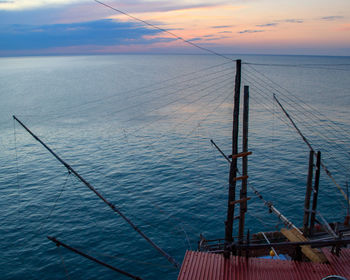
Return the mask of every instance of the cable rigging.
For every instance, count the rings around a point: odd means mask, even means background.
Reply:
[[[215,112],[231,97],[232,93],[230,91],[230,93],[226,95],[224,99],[217,104],[213,109],[198,122],[198,124],[200,124],[207,120],[210,115],[214,112]],[[195,132],[197,128],[197,126],[196,126],[186,134],[182,137],[187,138]],[[173,146],[170,150],[167,151],[167,156],[168,156],[172,153],[178,148],[177,146]],[[161,158],[153,163],[154,165],[158,165],[163,158],[161,156]],[[184,172],[182,171],[188,167],[184,166],[181,171],[180,169],[178,172],[180,173]],[[146,148],[150,147],[152,144],[152,146],[156,143],[152,143],[148,145],[147,146]],[[136,162],[136,157],[135,160]]]
[[[218,106],[212,111],[216,111],[217,108],[222,104],[223,104],[224,101],[226,101],[227,98],[225,98],[223,102],[220,103],[219,106]],[[212,101],[216,100],[217,98],[215,95],[214,98]],[[209,93],[204,96],[206,96],[210,94],[210,91]],[[189,105],[188,104],[188,103],[184,105],[185,106]],[[196,100],[193,100],[194,103]],[[97,172],[97,170],[94,171]],[[224,93],[226,93],[225,91]],[[202,121],[204,121],[203,119]],[[228,95],[228,97],[229,97],[229,96]],[[192,102],[191,101],[191,103],[192,103]],[[195,113],[196,113],[196,112],[195,111]],[[191,116],[190,115],[190,117],[191,117]],[[181,123],[180,122],[180,124],[181,124]],[[177,123],[177,125],[178,125],[178,124]],[[153,144],[154,144],[154,143],[153,142]],[[187,239],[188,239],[188,238],[187,237]]]
[[[170,110],[170,112],[174,113],[177,111],[181,111],[189,105],[198,101],[205,97],[209,96],[214,92],[210,90],[207,94],[203,89],[200,91],[202,92],[204,91],[205,95],[203,95],[179,107],[174,110]],[[199,110],[192,113],[186,118],[180,122],[177,122],[176,125],[170,128],[170,131],[172,131],[179,127],[180,127],[192,118],[197,114]],[[155,122],[153,122],[148,125],[144,125],[135,130],[131,133],[129,131],[129,134],[134,134],[136,137],[135,132],[151,127],[150,126],[156,125],[158,121],[164,117],[165,116],[161,116],[157,118]],[[160,142],[164,137],[168,135],[168,133],[166,132],[164,133],[158,137],[156,141],[146,146],[145,148],[148,148],[154,146],[155,144]],[[212,99],[210,100],[210,104],[219,98],[220,98],[226,94],[226,91],[222,91],[224,92],[217,96],[214,95]],[[215,92],[220,92],[219,90],[223,89],[227,86],[231,84],[232,83],[227,83],[222,86],[215,89]],[[132,119],[135,119],[135,117],[130,118],[130,119],[126,120],[126,122],[130,121]],[[172,103],[172,101],[170,101],[166,106],[170,103]],[[136,116],[140,118],[141,115]],[[155,111],[156,109],[152,110],[150,111]],[[227,99],[226,97],[225,100]]]
[[[295,131],[295,128],[290,125],[290,123],[288,123],[283,119],[279,117],[281,121],[282,121],[289,127],[294,131]],[[263,100],[260,100],[256,103],[260,105],[264,104],[264,101]],[[266,105],[263,105],[266,109],[267,110],[271,112],[269,108],[266,107]],[[332,182],[335,183],[334,178],[331,177]],[[319,213],[318,214],[321,218],[321,213]],[[340,186],[336,184],[337,188]],[[344,192],[341,192],[343,195],[344,197]],[[343,201],[339,201],[342,203],[343,205]],[[291,171],[290,171],[290,172],[294,173]],[[295,172],[294,174],[296,175]],[[310,143],[310,140],[309,141]],[[328,228],[327,229],[328,231]]]
[[[147,91],[143,93],[148,93],[162,89],[166,88],[169,86],[162,87],[151,90],[150,89],[156,85],[162,85],[166,83],[174,81],[174,84],[179,83],[178,79],[185,77],[188,77],[195,74],[202,73],[211,69],[219,67],[230,64],[233,62],[227,62],[223,63],[204,68],[200,69],[196,71],[190,72],[166,79],[159,82],[155,84],[154,83],[126,91],[121,93],[105,96],[102,98],[100,98],[88,101],[84,103],[79,104],[79,106],[81,106],[108,100],[112,98],[114,98],[120,95],[121,94],[125,94],[135,92],[138,94],[132,95],[127,95],[126,98],[128,99],[132,97],[139,96],[139,92],[146,89]],[[203,75],[198,77],[194,77],[190,79],[181,82],[186,82],[198,79],[200,77],[206,77],[210,75],[212,75],[213,73],[209,73],[211,74]],[[69,109],[73,109],[77,107],[75,106],[71,106],[63,108],[64,110]],[[227,70],[231,68],[227,68],[226,70]],[[219,72],[214,72],[215,75],[215,73]]]
[[[339,146],[339,144],[335,143],[334,144],[332,140],[328,140],[328,137],[327,139],[325,135],[324,137],[324,133],[318,132],[318,131],[317,127],[313,129],[311,129],[307,126],[305,126],[306,128],[307,129],[313,133],[317,132],[318,133],[320,138],[323,138],[327,140],[329,144],[332,143],[333,145],[332,147],[334,148],[334,145],[338,147],[339,149],[342,153],[344,152],[344,148]],[[301,123],[308,123],[304,118]],[[330,154],[330,157],[334,157],[334,155]],[[305,114],[304,113],[299,110],[300,113],[303,114]],[[255,83],[256,85],[256,80],[253,79],[253,80]],[[343,167],[346,169],[348,169],[345,166]],[[342,164],[338,162],[341,166]],[[281,93],[278,91],[277,91],[277,92]],[[298,118],[299,117],[295,118],[298,119]],[[349,153],[346,154],[349,155]],[[324,147],[324,142],[323,145]],[[335,160],[337,161],[336,158]],[[253,86],[255,86],[254,84]],[[259,85],[259,82],[258,83]]]
[[[289,115],[285,110],[281,104],[276,97],[275,95],[274,97],[277,103],[281,108],[286,115],[289,120],[290,120],[292,124],[295,128],[300,136],[302,137],[303,141],[307,144],[310,149],[310,150],[315,152],[313,148],[307,139],[302,133],[296,125],[292,119]],[[342,188],[341,187],[335,180],[332,174],[331,173],[322,161],[321,160],[321,165],[324,170],[329,177],[330,177],[333,182],[337,187],[349,204],[350,204],[350,202],[349,198]]]
[[[323,162],[322,164],[321,164],[326,173],[331,179],[332,181],[336,186],[342,194],[346,200],[350,203],[348,198],[344,191],[341,187],[335,180],[333,176]],[[310,140],[306,139],[304,135],[302,134],[301,133],[299,129],[297,128],[296,127],[295,123],[293,122],[287,112],[287,115],[286,112],[283,108],[283,110],[284,112],[292,123],[294,128],[296,129],[301,136],[304,141],[309,147],[309,148],[313,150],[313,149],[310,143]],[[282,105],[277,101],[277,100],[276,96],[274,96],[274,98],[280,106]],[[271,112],[271,111],[269,108],[268,110]]]
[[[330,141],[327,143],[322,142],[322,150],[326,152],[327,152],[329,158],[332,159],[332,162],[336,162],[339,166],[343,167],[344,170],[349,170],[347,166],[343,165],[343,163],[336,158],[334,152],[333,153],[326,150],[325,149],[327,146],[333,149],[333,150],[338,148],[341,155],[346,155],[348,154],[344,154],[342,148],[340,147],[334,147],[334,144],[332,147],[332,143]],[[304,127],[313,134],[315,133],[315,131],[306,126]],[[317,132],[317,133],[321,139],[324,138],[323,135]],[[311,139],[308,139],[309,142],[312,143]],[[280,116],[279,118],[282,120],[283,120]],[[282,122],[286,123],[285,121]],[[296,118],[297,120],[299,119],[297,118]],[[270,111],[269,108],[268,110]],[[338,146],[340,145],[335,145]]]
[[[131,105],[130,105],[121,109],[119,109],[108,114],[115,114],[140,106],[140,104],[133,104]],[[217,82],[212,85],[205,87],[199,90],[201,92],[202,90],[206,90],[206,89],[218,84],[228,81],[232,79],[231,77],[228,78],[222,81]],[[183,89],[177,90],[174,92],[170,92],[163,96],[161,97],[166,97],[174,94],[175,93],[181,91],[186,88],[181,88]],[[150,100],[142,102],[142,105],[147,104],[154,101],[153,99]],[[195,86],[201,85],[203,83],[199,83],[188,87],[185,89],[192,88]],[[170,102],[175,102],[183,99],[183,97],[180,97],[173,101]],[[213,78],[206,81],[208,81],[217,80],[218,78],[219,77],[215,77]],[[223,77],[230,76],[230,73],[223,75]],[[166,106],[171,104],[173,103],[169,103],[165,105]],[[164,106],[161,106],[157,109],[164,107]],[[199,89],[195,90],[198,91],[198,90]]]
[[[159,30],[168,34],[175,38],[184,42],[196,48],[200,49],[204,51],[234,62],[237,61],[225,55],[219,53],[210,49],[203,47],[197,44],[192,42],[191,40],[187,40],[181,37],[170,31],[153,24],[150,23],[146,21],[136,17],[119,9],[117,9],[109,5],[104,3],[97,0],[93,0],[96,2],[119,13],[140,22],[153,28]]]
[[[279,67],[283,67],[300,68],[308,69],[327,70],[347,71],[350,71],[350,69],[337,68],[333,68],[335,65],[335,67],[342,66],[350,66],[350,64],[335,64],[337,63],[329,64],[278,64],[270,63],[272,64],[266,63],[255,63],[245,62],[241,64],[258,66]]]
[[[255,76],[259,79],[264,82],[263,78],[269,82],[270,83],[265,83],[270,89],[274,90],[275,93],[279,93],[284,96],[284,97],[297,105],[301,106],[304,110],[304,112],[308,113],[314,117],[319,121],[320,121],[319,125],[323,126],[322,121],[323,120],[318,117],[321,116],[326,120],[333,124],[332,128],[337,130],[350,136],[350,133],[338,125],[321,112],[320,112],[315,108],[307,103],[299,97],[277,83],[275,82],[264,74],[257,70],[253,67],[249,65],[248,66],[260,76]],[[299,103],[295,103],[295,102],[292,98],[291,100],[291,96],[295,98]],[[315,115],[314,111],[315,113],[316,111],[319,116]],[[249,70],[245,69],[245,70],[249,72]],[[278,88],[282,89],[280,90],[276,89]],[[310,109],[308,109],[304,108],[306,107]]]
[[[302,111],[301,111],[297,108],[298,113],[302,115],[305,115],[305,118],[301,119],[299,118],[297,113],[294,117],[295,119],[300,121],[301,124],[309,131],[314,134],[315,132],[318,134],[319,138],[325,139],[328,143],[332,143],[332,145],[334,141],[333,141],[327,137],[325,135],[324,131],[320,132],[318,128],[312,125],[312,129],[305,125],[306,124],[310,124],[308,120],[308,116]],[[261,96],[270,97],[268,98],[272,97],[272,93],[267,93],[262,90],[255,84],[261,84],[253,78],[252,81],[255,83],[252,83],[252,87],[256,88],[258,92]],[[344,147],[341,147],[338,143],[334,143],[334,145],[338,147],[340,152],[344,152]],[[287,100],[287,104],[291,105],[294,109],[295,107],[296,106],[290,104]],[[334,133],[331,129],[330,133],[334,135]],[[350,159],[350,154],[346,153]],[[285,98],[284,100],[282,96],[282,100],[285,101]],[[342,141],[342,142],[346,143],[343,141]]]
[[[159,99],[169,95],[169,93],[164,95],[163,93],[156,95],[152,97],[152,94],[157,92],[168,88],[173,85],[185,85],[180,88],[176,88],[172,93],[177,93],[189,88],[192,88],[196,85],[186,85],[186,83],[191,82],[197,81],[197,85],[203,84],[212,81],[229,74],[224,72],[233,70],[231,67],[226,67],[209,73],[205,73],[209,70],[223,66],[233,63],[231,62],[226,62],[220,64],[200,69],[200,70],[184,74],[168,79],[162,81],[154,84],[146,85],[138,88],[120,92],[85,102],[78,105],[74,105],[62,108],[60,111],[64,110],[64,113],[61,112],[57,114],[51,114],[45,117],[45,120],[51,120],[59,118],[64,117],[75,115],[78,113],[86,112],[90,112],[95,107],[88,106],[96,103],[106,102],[117,97],[119,102],[119,100],[124,102],[130,99],[135,98],[140,98],[140,91],[142,91],[142,96],[150,96],[148,103]],[[73,112],[69,113],[65,110],[69,109],[75,109]],[[213,76],[220,73],[224,73],[222,75]],[[183,78],[187,78],[184,80],[178,80]],[[126,110],[124,107],[121,112]],[[139,105],[143,104],[137,101]],[[89,107],[84,108],[85,106]],[[171,84],[167,83],[171,82]],[[153,87],[158,86],[155,88]],[[202,79],[203,77],[204,81]]]
[[[89,183],[67,163],[63,160],[52,150],[43,142],[32,132],[18,119],[14,115],[13,117],[25,130],[47,150],[69,171],[74,175],[82,182],[93,192],[106,204],[115,212],[120,216],[137,232],[148,242],[158,251],[165,257],[167,258],[169,262],[173,264],[176,268],[180,267],[178,263],[169,255],[151,240],[130,220],[113,204],[105,198]]]

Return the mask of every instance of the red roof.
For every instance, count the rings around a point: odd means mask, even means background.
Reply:
[[[342,276],[350,280],[350,249],[342,249],[339,257],[335,256],[327,249],[322,249],[330,263],[328,264],[321,264],[281,260],[254,258],[247,259],[244,257],[233,256],[229,259],[225,260],[223,255],[201,252],[187,251],[182,265],[178,280],[237,280],[261,280],[265,279],[272,280],[286,280],[290,279],[297,280],[320,280],[325,277],[331,275],[337,275]]]

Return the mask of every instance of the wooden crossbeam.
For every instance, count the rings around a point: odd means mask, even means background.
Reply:
[[[243,157],[248,156],[252,154],[252,152],[240,152],[242,153],[238,153],[233,155],[229,155],[228,157],[233,159]]]
[[[234,201],[230,202],[230,205],[233,205],[238,203],[242,203],[247,201],[251,199],[251,197],[247,197]]]
[[[234,181],[244,180],[249,178],[249,177],[247,174],[246,176],[242,176],[234,178]]]

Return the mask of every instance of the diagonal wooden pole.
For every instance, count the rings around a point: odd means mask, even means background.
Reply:
[[[179,263],[172,257],[162,249],[156,244],[147,236],[129,219],[113,204],[105,198],[88,182],[77,172],[67,163],[60,157],[49,147],[37,136],[28,128],[15,116],[12,117],[16,120],[28,133],[48,150],[52,155],[72,173],[83,183],[92,191],[106,204],[115,212],[120,216],[138,233],[170,262],[177,268],[179,269],[180,267]]]
[[[110,269],[126,276],[132,278],[136,280],[142,280],[140,277],[136,276],[133,275],[127,272],[117,268],[113,266],[99,260],[87,254],[83,253],[83,252],[68,245],[58,240],[54,237],[48,236],[47,238],[56,244],[58,247],[61,246],[75,253],[80,255],[97,263]]]

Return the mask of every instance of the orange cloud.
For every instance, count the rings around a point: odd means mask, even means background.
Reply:
[[[231,26],[233,25],[232,18],[234,14],[243,7],[232,5],[220,5],[213,7],[195,7],[164,12],[142,13],[133,14],[133,16],[137,17],[160,26],[162,28],[173,31],[180,31],[182,37],[189,39],[195,37],[199,37],[218,32],[218,30],[214,31],[210,30],[212,26],[219,25],[217,24]],[[130,18],[123,15],[114,15],[109,18],[125,21],[130,21]]]
[[[344,24],[340,25],[337,29],[339,31],[350,31],[350,23],[346,24]]]

